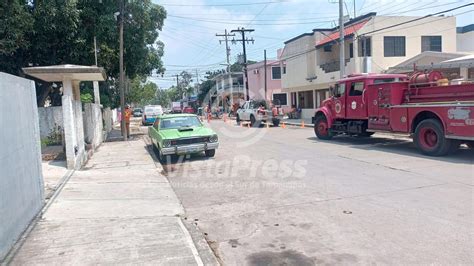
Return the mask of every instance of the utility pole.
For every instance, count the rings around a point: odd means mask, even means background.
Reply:
[[[236,35],[234,34],[228,34],[227,29],[226,29],[224,34],[216,34],[217,37],[224,37],[224,40],[219,40],[219,43],[221,43],[224,41],[225,41],[226,49],[227,69],[228,74],[230,71],[230,48],[228,44],[228,37],[232,37]]]
[[[226,71],[228,75],[229,85],[231,89],[230,97],[230,101],[232,105],[233,103],[233,88],[231,79],[230,66],[231,66],[230,61],[230,54],[231,50],[228,43],[228,37],[232,37],[236,35],[234,34],[228,34],[227,30],[226,28],[224,34],[216,34],[216,36],[220,37],[224,37],[224,40],[219,40],[219,43],[221,43],[224,41],[225,41],[226,49],[226,62],[227,64]]]
[[[97,51],[97,47],[96,36],[94,36],[94,46],[95,62],[95,66],[98,66]]]
[[[267,100],[267,63],[266,48],[264,51],[264,86],[265,96],[265,100]]]
[[[344,28],[343,15],[344,17],[343,7],[344,3],[343,0],[339,0],[339,46],[340,54],[339,52],[340,60],[340,78],[343,78],[345,74],[345,66],[344,39]]]
[[[124,142],[125,141],[127,140],[127,135],[125,121],[125,104],[124,81],[124,61],[123,54],[124,50],[123,45],[124,40],[123,40],[124,18],[124,0],[120,0],[120,22],[119,26],[120,52],[120,58],[119,62],[120,72],[120,94],[121,116],[121,130]]]
[[[356,0],[353,0],[353,6],[354,12],[353,10],[354,19],[356,16]]]
[[[198,94],[199,92],[199,78],[198,69],[195,69],[196,74],[197,86],[196,84],[195,94]]]
[[[238,40],[233,39],[232,41],[233,43],[238,42],[242,42],[243,47],[244,67],[245,84],[246,92],[246,100],[250,100],[249,93],[248,80],[247,65],[246,46],[245,44],[250,42],[254,43],[254,39],[253,38],[249,39],[245,37],[245,33],[248,32],[252,32],[255,30],[253,29],[246,29],[242,27],[235,30],[230,31],[233,32],[240,32],[242,37],[242,39]]]

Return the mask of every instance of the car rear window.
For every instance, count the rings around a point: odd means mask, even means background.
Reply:
[[[154,107],[146,107],[145,109],[145,113],[157,113],[162,111],[162,110],[161,106],[158,106]]]
[[[160,128],[163,129],[176,129],[186,127],[192,127],[201,126],[201,123],[197,116],[183,116],[181,117],[177,117],[165,118],[161,119],[160,124]]]

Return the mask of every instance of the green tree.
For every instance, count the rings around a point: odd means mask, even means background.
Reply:
[[[170,106],[171,101],[170,96],[168,93],[168,90],[163,89],[159,89],[156,91],[156,95],[155,104],[162,105],[160,106],[166,107]]]
[[[0,71],[18,75],[21,73],[20,66],[25,66],[29,63],[28,52],[31,46],[31,45],[28,39],[29,34],[32,33],[34,21],[30,13],[28,5],[25,5],[24,1],[12,0],[4,0],[0,2]]]
[[[156,95],[158,87],[155,83],[151,82],[146,82],[146,78],[136,77],[131,82],[131,90],[128,98],[130,102],[143,106],[154,103],[156,100]]]
[[[96,36],[98,47],[98,65],[104,67],[109,79],[107,84],[101,87],[101,93],[105,90],[113,90],[102,95],[108,96],[112,106],[116,105],[118,92],[115,85],[119,72],[119,48],[118,23],[114,15],[119,9],[119,0],[104,0],[100,1],[80,0],[1,0],[0,5],[0,71],[21,75],[21,67],[32,66],[39,66],[69,63],[70,64],[91,65],[95,64],[93,42]],[[163,52],[163,44],[158,39],[159,32],[162,28],[166,13],[164,8],[151,2],[151,0],[131,0],[126,2],[124,17],[124,58],[127,77],[146,76],[153,72],[164,73],[164,68],[161,59]],[[58,91],[52,89],[52,84],[37,81],[37,88],[38,104],[41,105],[45,99]]]

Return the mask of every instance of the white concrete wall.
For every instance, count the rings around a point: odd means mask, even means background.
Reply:
[[[102,114],[101,109],[99,104],[89,103],[85,103],[84,106],[83,118],[84,130],[84,141],[89,144],[93,145],[94,149],[98,147],[102,143],[103,139],[103,133],[102,135],[103,127]]]
[[[0,72],[0,192],[0,259],[4,257],[24,230],[40,210],[43,204],[43,178],[41,166],[40,135],[35,87],[33,81],[21,78]]]
[[[308,51],[314,48],[315,44],[313,36],[305,36],[286,44],[283,52],[281,58],[286,63],[286,74],[282,74],[282,88],[291,89],[291,88],[307,86],[313,84],[306,79],[315,76],[315,69],[314,69],[316,61],[315,56],[316,51],[313,51],[302,54],[303,52]]]
[[[39,119],[40,135],[41,139],[47,138],[52,136],[50,135],[57,134],[59,131],[64,136],[62,108],[62,106],[57,106],[53,107],[39,107],[38,110]]]
[[[108,132],[107,133],[111,131],[113,128],[114,121],[112,120],[114,119],[113,115],[113,111],[108,107],[104,109],[103,108],[102,117],[103,115],[104,125],[104,131]]]
[[[471,32],[459,33],[458,33],[456,37],[457,39],[457,51],[460,52],[474,52],[474,31],[469,31]]]
[[[421,42],[422,36],[441,36],[442,40],[442,52],[456,52],[456,17],[436,17],[428,18],[415,22],[380,31],[373,33],[369,32],[414,19],[418,17],[402,16],[376,16],[365,25],[357,34],[368,33],[372,40],[372,67],[371,72],[380,72],[398,64],[421,53]],[[405,36],[405,41],[406,52],[405,56],[395,57],[384,57],[384,36]]]

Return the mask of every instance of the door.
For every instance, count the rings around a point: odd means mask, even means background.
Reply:
[[[242,108],[241,109],[241,119],[244,120],[248,120],[250,119],[249,112],[249,102],[245,102]]]
[[[346,89],[346,85],[343,81],[342,83],[335,84],[335,86],[333,90],[334,103],[331,108],[332,108],[332,113],[335,114],[335,118],[345,118],[346,113],[345,109]]]
[[[345,85],[348,85],[349,90],[346,97],[346,117],[350,119],[367,119],[367,110],[365,90],[365,85],[364,81],[350,81]]]

